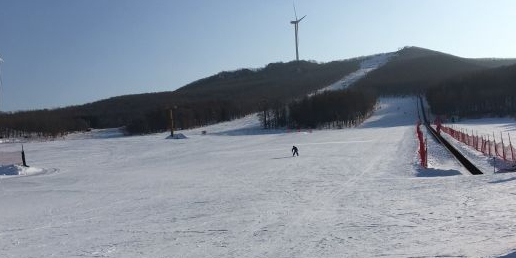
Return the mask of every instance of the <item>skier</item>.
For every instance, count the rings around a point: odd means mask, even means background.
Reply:
[[[293,157],[297,155],[298,156],[299,156],[298,149],[296,146],[293,146],[292,149]]]
[[[440,135],[441,127],[442,129],[442,124],[439,118],[436,118],[434,122],[434,124],[436,125],[436,129],[439,136]]]

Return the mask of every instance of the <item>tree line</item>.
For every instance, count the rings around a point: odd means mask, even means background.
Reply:
[[[260,114],[261,122],[264,128],[277,128],[281,127],[300,128],[340,128],[356,126],[363,122],[372,112],[377,101],[377,96],[371,92],[355,89],[348,89],[336,91],[327,91],[310,96],[306,96],[298,100],[293,101],[287,105],[282,105],[281,103],[277,103],[271,108],[264,109]]]
[[[0,129],[23,132],[27,135],[43,135],[51,137],[63,135],[69,132],[87,130],[91,128],[103,128],[124,127],[129,134],[140,134],[164,131],[169,129],[169,109],[175,109],[175,123],[178,128],[185,128],[197,127],[242,117],[248,114],[261,111],[264,103],[286,103],[316,91],[338,80],[359,68],[360,58],[326,63],[320,63],[304,61],[283,63],[272,63],[260,69],[243,69],[219,73],[191,83],[175,91],[128,95],[115,97],[82,105],[54,109],[4,113],[0,115]],[[5,133],[4,138],[13,135]]]
[[[7,113],[0,113],[0,138],[29,137],[53,137],[64,136],[67,132],[84,131],[89,128],[87,121],[83,118],[76,116],[59,116],[61,115],[48,110],[40,110],[36,111],[17,112],[15,115]]]
[[[516,115],[516,65],[491,69],[478,72],[468,75],[458,77],[441,82],[437,86],[426,91],[426,97],[433,113],[439,115],[466,117],[499,116],[512,116]]]

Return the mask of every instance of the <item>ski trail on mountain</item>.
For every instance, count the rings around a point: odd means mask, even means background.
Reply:
[[[390,53],[385,53],[372,56],[367,58],[360,63],[360,69],[346,76],[340,80],[318,91],[319,92],[340,90],[345,89],[364,77],[369,73],[374,70],[386,64],[392,57],[396,55],[395,51]]]

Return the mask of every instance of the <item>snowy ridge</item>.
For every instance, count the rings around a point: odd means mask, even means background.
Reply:
[[[365,76],[370,72],[386,64],[392,57],[396,55],[396,52],[392,52],[390,53],[386,53],[374,55],[365,59],[360,65],[360,69],[346,76],[342,79],[318,91],[319,92],[338,90],[346,89],[351,85]]]

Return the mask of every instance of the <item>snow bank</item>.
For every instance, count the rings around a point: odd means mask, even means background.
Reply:
[[[462,175],[462,173],[460,171],[451,169],[447,170],[431,168],[420,168],[422,167],[418,168],[416,176],[419,177],[434,177],[453,176]]]
[[[25,167],[17,165],[3,165],[5,166],[0,166],[0,178],[8,176],[26,176],[39,174],[43,172],[43,169],[31,167]]]
[[[170,136],[166,137],[166,139],[185,139],[189,138],[184,135],[185,134],[179,133],[174,133],[174,135],[172,136],[168,135]]]
[[[72,140],[93,139],[103,139],[116,138],[125,136],[124,132],[122,128],[109,128],[105,129],[94,129],[88,132],[82,132],[72,133],[65,136],[65,140]]]

